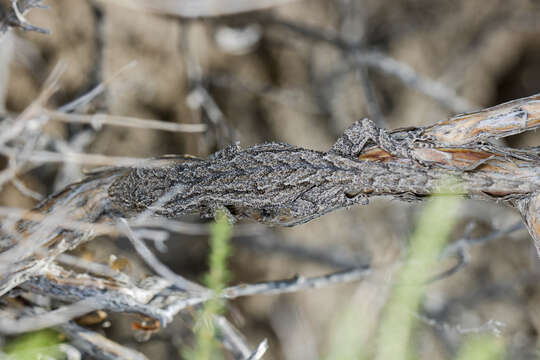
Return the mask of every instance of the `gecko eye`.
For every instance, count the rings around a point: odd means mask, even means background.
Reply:
[[[271,217],[273,215],[271,210],[263,208],[264,209],[261,209],[260,213],[263,218]]]

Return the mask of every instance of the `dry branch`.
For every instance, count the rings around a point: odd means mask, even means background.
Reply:
[[[28,222],[19,223],[11,245],[0,254],[3,272],[0,278],[0,293],[4,293],[34,275],[57,255],[93,237],[91,231],[71,231],[62,227],[62,223],[85,222],[98,224],[115,223],[118,219],[150,214],[169,217],[177,217],[198,212],[203,216],[212,216],[216,209],[226,210],[231,220],[248,219],[266,224],[290,226],[306,222],[336,209],[366,203],[370,197],[385,196],[408,201],[423,199],[427,195],[440,193],[440,182],[450,177],[459,180],[459,185],[449,191],[455,194],[501,202],[519,208],[534,239],[538,242],[540,234],[539,220],[540,158],[536,148],[518,150],[490,144],[487,140],[538,128],[539,124],[540,97],[533,96],[467,115],[462,115],[425,128],[402,129],[390,132],[377,128],[368,120],[359,121],[344,133],[327,153],[313,151],[277,143],[259,145],[243,150],[234,145],[215,154],[206,160],[185,156],[150,160],[132,168],[113,168],[99,172],[47,199],[35,211],[47,213],[48,224]]]
[[[274,295],[324,287],[336,284],[354,282],[364,279],[370,272],[369,266],[312,277],[296,277],[288,279],[251,284],[242,284],[226,288],[220,293],[214,294],[210,291],[203,292],[188,292],[181,290],[168,280],[160,277],[152,277],[145,279],[138,284],[134,284],[128,280],[107,279],[85,274],[81,274],[68,271],[52,263],[38,276],[33,277],[21,286],[25,290],[35,294],[40,294],[59,301],[70,302],[91,301],[91,306],[87,307],[87,312],[98,309],[124,313],[134,313],[146,316],[156,320],[163,326],[169,324],[177,314],[186,309],[203,303],[214,297],[226,299],[257,295]],[[12,333],[11,322],[5,326],[0,321],[0,333]],[[77,310],[84,312],[79,306]],[[76,316],[82,315],[78,312]]]
[[[460,96],[452,89],[439,82],[417,72],[412,67],[378,51],[364,48],[361,43],[352,42],[345,39],[337,33],[329,31],[323,31],[317,28],[303,25],[272,16],[259,16],[259,21],[265,24],[278,26],[291,31],[308,39],[315,41],[324,42],[333,46],[339,49],[347,56],[351,58],[351,62],[357,65],[371,68],[394,77],[407,86],[418,91],[435,100],[444,107],[455,112],[459,112],[470,111],[473,107],[470,102]]]
[[[25,31],[33,31],[45,34],[49,33],[49,31],[31,24],[25,19],[24,14],[33,8],[42,8],[45,6],[41,4],[42,0],[10,0],[10,6],[0,4],[0,36],[7,31],[9,27],[19,28]]]
[[[538,148],[515,149],[493,144],[488,140],[539,128],[540,96],[533,96],[474,113],[463,115],[423,128],[412,128],[389,131],[377,128],[369,119],[358,121],[341,136],[328,152],[318,152],[278,143],[264,144],[245,149],[233,145],[204,160],[184,155],[141,161],[128,161],[127,165],[100,170],[56,193],[27,214],[3,212],[4,216],[21,219],[10,227],[4,224],[0,255],[0,294],[4,295],[16,287],[22,291],[43,295],[61,304],[68,304],[30,318],[0,322],[0,332],[7,333],[35,326],[58,325],[86,312],[97,309],[138,314],[154,319],[165,327],[181,311],[200,304],[216,296],[225,299],[262,294],[278,294],[362,279],[370,271],[368,266],[312,278],[296,278],[263,283],[232,286],[217,294],[176,275],[159,263],[129,225],[146,223],[150,215],[155,219],[199,213],[203,216],[212,216],[216,210],[225,210],[232,221],[247,219],[265,224],[291,226],[306,222],[336,209],[357,204],[367,204],[370,197],[385,196],[406,201],[421,200],[428,195],[441,193],[440,182],[449,177],[459,180],[459,184],[444,193],[501,202],[519,209],[531,234],[538,244],[540,233],[540,158]],[[127,233],[140,254],[162,277],[150,277],[137,284],[127,276],[112,274],[93,264],[81,263],[80,267],[91,269],[87,274],[68,271],[54,263],[58,256],[101,233]],[[74,336],[88,352],[99,353],[101,358],[114,358],[115,352],[127,350],[101,337],[95,345],[91,341],[97,334]],[[2,141],[7,144],[34,116],[41,117],[43,113],[34,109],[21,117],[22,127],[5,135]],[[68,324],[64,331],[79,333]],[[198,234],[206,229],[187,229]],[[32,151],[24,159],[32,159]]]
[[[235,14],[268,8],[292,2],[297,0],[186,0],[181,2],[173,0],[157,0],[149,2],[142,0],[123,0],[114,2],[118,4],[138,10],[148,11],[173,15],[190,18],[205,17],[213,17],[217,16]],[[107,0],[99,0],[103,2],[107,2]]]
[[[72,322],[59,326],[59,329],[68,336],[70,340],[75,346],[91,356],[98,359],[111,360],[149,360],[146,356],[139,352],[116,343],[107,338],[103,335],[93,331],[84,328]]]

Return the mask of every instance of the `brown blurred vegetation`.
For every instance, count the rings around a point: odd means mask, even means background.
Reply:
[[[145,129],[105,127],[97,132],[85,152],[146,158],[173,152],[205,156],[236,140],[243,146],[266,141],[282,141],[319,150],[329,149],[337,134],[358,118],[370,116],[365,89],[372,89],[384,122],[390,128],[431,124],[454,113],[431,98],[374,69],[356,66],[345,51],[284,26],[284,22],[332,33],[365,49],[377,50],[454,89],[477,109],[540,92],[540,2],[511,0],[404,1],[376,0],[307,0],[255,12],[201,19],[189,19],[128,9],[114,5],[113,1],[49,0],[50,9],[29,12],[28,18],[32,23],[51,30],[51,35],[17,32],[12,34],[13,50],[8,82],[4,81],[6,111],[22,112],[38,95],[47,76],[59,61],[67,63],[58,92],[48,104],[52,109],[77,98],[101,82],[110,80],[106,92],[87,107],[87,113],[100,112],[183,123],[207,123],[210,131],[203,134],[177,134]],[[414,224],[418,206],[380,200],[365,207],[339,211],[299,227],[273,230],[281,243],[340,254],[359,263],[370,262],[375,272],[363,283],[272,297],[253,297],[232,302],[228,316],[253,346],[266,337],[271,341],[268,359],[313,359],[325,356],[336,317],[348,306],[353,306],[359,318],[359,341],[368,352],[373,346],[378,317],[387,297],[395,267],[406,250],[407,237]],[[430,285],[420,313],[438,325],[419,323],[415,348],[422,359],[450,359],[467,336],[463,329],[490,330],[482,325],[494,320],[506,324],[501,333],[512,359],[536,357],[540,330],[540,264],[526,230],[469,249],[469,263],[454,275]],[[236,284],[320,273],[331,270],[330,265],[271,247],[266,249],[253,245],[250,238],[237,239],[231,266]],[[145,343],[135,343],[125,318],[113,315],[111,328],[103,329],[111,339],[133,346],[154,359],[175,359],[184,343],[186,330],[182,318]],[[519,215],[510,209],[473,201],[466,203],[452,239],[486,234],[519,221]],[[207,238],[175,235],[167,242],[168,252],[160,257],[174,270],[198,280],[206,268]],[[60,166],[46,164],[23,176],[25,185],[43,194],[51,193]],[[97,260],[122,252],[125,242],[99,239],[84,248]],[[86,126],[49,121],[45,130],[49,136],[69,141]],[[34,202],[7,185],[0,194],[1,205],[29,208]],[[533,132],[508,139],[513,146],[539,146],[539,134]],[[222,114],[209,114],[208,105],[198,106],[202,88]],[[231,49],[221,35],[233,33],[236,49]],[[134,60],[136,65],[117,76],[118,71]],[[453,260],[441,261],[441,271],[451,266]],[[253,43],[238,37],[251,31]],[[136,258],[131,258],[131,269],[138,267]]]

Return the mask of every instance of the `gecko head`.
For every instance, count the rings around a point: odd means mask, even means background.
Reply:
[[[362,152],[364,148],[376,144],[374,140],[379,130],[371,120],[366,118],[356,121],[341,134],[329,151],[329,152],[346,158],[357,159]]]
[[[360,189],[349,189],[344,191],[344,195],[346,200],[346,206],[354,205],[358,204],[363,205],[367,205],[369,202],[368,196],[366,192]]]

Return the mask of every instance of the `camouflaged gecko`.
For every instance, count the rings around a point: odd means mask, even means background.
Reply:
[[[475,198],[485,198],[512,203],[529,196],[540,189],[540,162],[537,156],[526,156],[485,144],[462,148],[440,150],[442,145],[433,141],[420,129],[402,130],[390,133],[376,127],[370,120],[363,119],[347,129],[328,152],[313,151],[282,143],[269,143],[242,149],[234,144],[206,159],[188,158],[160,160],[159,164],[133,169],[113,182],[108,191],[112,206],[126,217],[144,211],[150,211],[158,215],[173,217],[199,212],[204,216],[212,216],[217,209],[224,209],[232,220],[249,219],[269,225],[291,226],[304,223],[336,209],[368,203],[368,197],[385,195],[406,200],[415,200],[440,191],[441,182],[450,177],[458,180],[459,185],[446,191]],[[464,158],[462,162],[430,161],[426,154],[433,151]],[[375,148],[385,154],[375,158],[363,158],[363,150]],[[496,168],[502,160],[507,168],[514,167],[511,176],[506,176]]]
[[[16,234],[1,238],[0,259],[9,265],[9,271],[0,274],[0,296],[28,279],[57,255],[92,238],[94,232],[76,224],[115,224],[116,219],[136,216],[140,214],[175,217],[196,213],[209,218],[218,210],[224,210],[232,221],[247,219],[269,225],[290,226],[304,223],[337,209],[367,203],[370,197],[382,196],[409,201],[420,200],[431,194],[448,193],[501,202],[519,209],[540,253],[540,148],[514,149],[493,144],[488,140],[540,128],[540,94],[473,113],[460,115],[425,128],[412,128],[389,131],[377,128],[370,120],[364,119],[356,122],[340,136],[328,152],[313,151],[282,143],[269,143],[242,149],[235,144],[205,159],[183,156],[166,157],[145,162],[139,166],[107,169],[93,174],[45,200],[33,211],[43,217],[42,221],[26,220],[18,222]],[[457,180],[453,188],[440,186],[448,177]],[[28,243],[33,246],[15,246]]]

